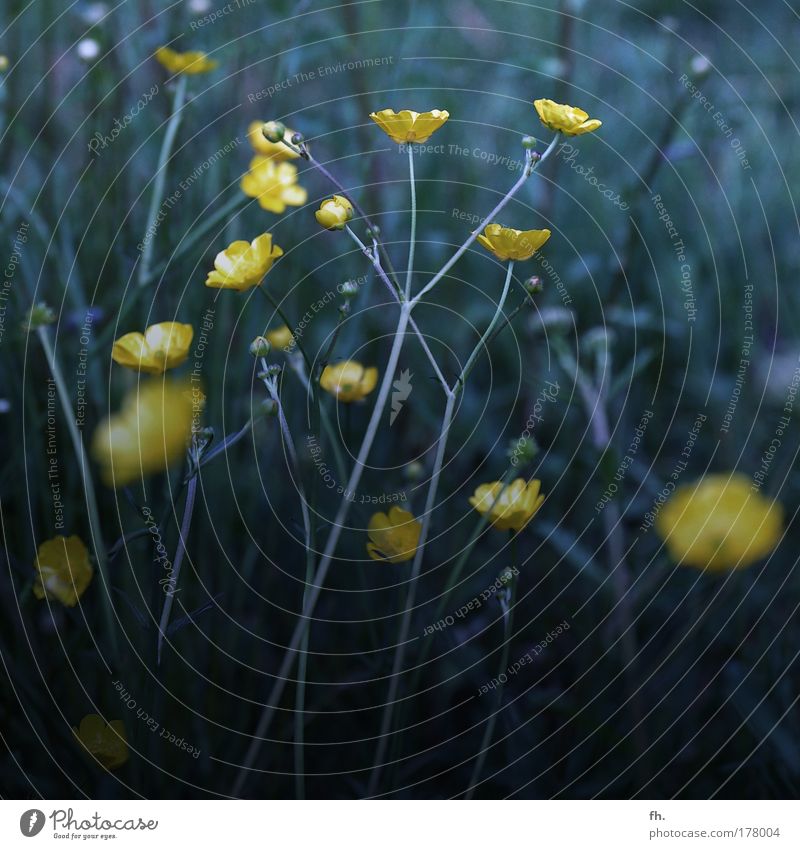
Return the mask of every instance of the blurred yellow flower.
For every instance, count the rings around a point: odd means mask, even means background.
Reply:
[[[191,325],[174,322],[163,322],[149,326],[144,333],[132,332],[124,335],[114,342],[112,350],[112,359],[123,366],[152,374],[163,374],[166,370],[178,366],[186,360],[193,336],[193,329]]]
[[[186,382],[153,379],[142,383],[127,394],[119,411],[100,422],[92,438],[92,456],[100,464],[103,481],[110,486],[119,487],[135,482],[144,476],[162,471],[183,455],[192,429],[193,411],[192,395]]]
[[[449,119],[449,112],[445,110],[434,110],[422,113],[409,110],[403,110],[397,113],[390,109],[385,109],[378,112],[372,112],[369,117],[394,141],[398,143],[423,143]]]
[[[696,483],[678,487],[656,517],[655,524],[656,531],[665,542],[672,558],[681,564],[714,571],[732,570],[749,566],[769,553],[780,542],[783,526],[783,509],[779,502],[770,500],[751,488],[751,480],[742,473],[708,475]]]
[[[297,184],[297,168],[289,162],[277,162],[273,157],[258,155],[251,160],[250,169],[241,179],[240,186],[243,192],[249,197],[257,198],[260,206],[267,211],[279,214],[284,212],[287,206],[302,206],[307,200],[307,191]]]
[[[263,133],[264,122],[256,121],[249,123],[247,137],[256,153],[272,159],[276,162],[298,158],[300,154],[280,142],[270,142]],[[284,134],[285,142],[290,142],[294,131],[287,128]]]
[[[199,74],[214,70],[218,65],[217,61],[209,59],[205,53],[201,51],[178,52],[163,46],[156,50],[154,58],[171,73]]]
[[[544,495],[540,493],[540,482],[537,478],[527,482],[522,478],[518,478],[507,486],[498,481],[478,486],[474,494],[469,500],[471,505],[482,514],[488,513],[491,524],[498,530],[509,530],[520,531],[535,516],[544,500]]]
[[[336,364],[326,366],[320,377],[320,384],[323,389],[333,395],[340,401],[347,402],[360,401],[373,391],[377,383],[378,371],[375,367],[365,368],[360,362],[347,360]]]
[[[251,242],[240,240],[235,241],[215,257],[215,269],[208,274],[205,285],[214,288],[234,289],[241,292],[260,284],[276,259],[283,255],[283,251],[278,245],[273,245],[271,234],[266,233],[259,236]]]
[[[537,99],[534,104],[541,121],[546,127],[554,131],[563,133],[567,135],[574,136],[595,131],[603,124],[599,119],[590,119],[587,113],[579,108],[560,104],[548,99]]]
[[[294,338],[290,329],[284,325],[266,333],[266,339],[273,348],[286,349],[294,344]]]
[[[69,607],[74,607],[93,579],[93,569],[86,546],[78,536],[66,537],[59,535],[39,545],[34,567],[37,573],[33,589],[34,595],[39,599],[57,600]]]
[[[115,720],[108,724],[101,716],[95,714],[87,714],[81,721],[79,728],[73,727],[73,732],[78,741],[89,754],[105,768],[111,770],[115,769],[126,763],[129,757],[129,753],[124,725],[121,720]]]
[[[324,228],[334,230],[342,230],[345,226],[353,217],[353,206],[346,197],[339,195],[334,196],[322,202],[319,209],[315,212],[315,216],[318,223]]]
[[[4,55],[0,55],[0,72],[7,70],[10,64],[8,57]]]
[[[371,559],[399,563],[407,561],[413,558],[417,548],[421,531],[421,523],[417,521],[411,513],[397,506],[393,506],[387,514],[380,512],[373,514],[368,525],[368,536],[367,551]]]
[[[550,237],[551,233],[550,229],[522,231],[504,227],[496,223],[491,223],[486,226],[483,234],[477,236],[478,242],[502,261],[511,260],[526,260],[531,258],[536,251],[544,245]]]

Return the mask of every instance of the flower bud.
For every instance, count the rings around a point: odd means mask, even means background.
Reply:
[[[0,72],[7,70],[9,66],[9,61],[8,57],[4,55],[0,55]]]
[[[273,143],[280,143],[284,138],[286,131],[285,125],[279,121],[269,121],[264,124],[262,128],[262,134],[267,140]]]
[[[319,224],[323,227],[330,230],[342,230],[354,214],[352,205],[346,197],[339,195],[334,196],[322,202],[319,209],[315,212],[315,216]]]
[[[304,143],[305,139],[303,134],[299,132],[294,132],[291,136],[291,143],[296,146],[300,146]]]
[[[694,56],[690,63],[690,70],[693,77],[697,80],[707,77],[712,68],[711,63],[708,58],[699,54]]]
[[[376,225],[366,228],[366,234],[367,238],[372,239],[379,239],[381,234],[380,226]]]
[[[27,320],[23,322],[22,327],[24,332],[34,331],[46,325],[56,322],[56,314],[45,303],[41,302],[31,307]]]
[[[544,286],[543,282],[539,276],[533,276],[524,282],[524,287],[527,293],[532,296],[539,294],[544,291]]]
[[[404,476],[408,481],[413,482],[420,480],[425,475],[425,469],[422,463],[418,461],[413,461],[404,467]]]
[[[531,437],[521,437],[518,439],[511,439],[507,453],[509,458],[511,458],[515,466],[532,462],[539,452],[539,447],[535,440]]]
[[[522,147],[527,150],[534,150],[536,146],[537,142],[535,137],[528,135],[524,135],[521,141]]]
[[[343,297],[348,300],[354,297],[358,291],[358,285],[355,281],[349,280],[341,284],[340,291]]]
[[[272,346],[268,340],[262,336],[257,336],[251,343],[249,347],[249,351],[252,356],[256,358],[265,357],[269,355]]]

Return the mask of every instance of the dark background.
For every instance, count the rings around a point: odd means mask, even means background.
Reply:
[[[797,214],[798,14],[788,3],[688,2],[363,2],[350,5],[253,1],[200,28],[191,3],[110,2],[101,22],[86,23],[94,3],[5,2],[0,13],[0,50],[12,63],[0,86],[0,230],[7,259],[22,220],[31,227],[10,290],[0,354],[1,507],[4,556],[0,596],[0,786],[4,797],[216,796],[230,793],[240,763],[300,608],[304,571],[300,511],[274,421],[259,420],[252,434],[203,470],[179,597],[187,612],[207,608],[174,634],[161,667],[155,665],[158,565],[146,534],[134,537],[112,562],[114,602],[125,632],[123,665],[109,676],[100,660],[102,588],[97,577],[77,609],[49,608],[30,594],[36,545],[55,534],[46,473],[46,364],[34,339],[17,329],[32,301],[45,301],[57,312],[57,354],[68,376],[75,371],[86,308],[96,309],[86,436],[136,379],[109,360],[113,337],[171,318],[199,326],[217,293],[202,286],[215,254],[231,241],[269,230],[287,253],[265,283],[294,318],[346,278],[368,274],[336,352],[383,368],[397,314],[346,236],[320,232],[311,213],[331,186],[301,165],[309,205],[276,217],[246,203],[173,261],[175,247],[234,197],[251,154],[244,134],[250,121],[280,118],[299,131],[381,226],[395,265],[404,270],[408,235],[407,161],[367,117],[374,108],[449,109],[452,118],[430,141],[446,148],[417,157],[419,217],[415,286],[423,285],[471,229],[454,211],[484,216],[518,176],[480,153],[520,159],[523,133],[550,141],[530,102],[540,96],[580,106],[604,123],[599,132],[572,141],[580,165],[621,198],[614,204],[562,156],[549,160],[501,217],[510,226],[554,231],[542,255],[563,283],[565,298],[536,260],[517,268],[518,277],[540,273],[546,289],[495,342],[471,378],[456,419],[415,612],[395,736],[380,791],[399,797],[452,797],[465,792],[492,702],[475,693],[497,673],[502,632],[499,606],[491,603],[435,636],[420,636],[433,619],[449,569],[475,524],[467,499],[477,484],[498,478],[546,380],[561,388],[534,431],[542,451],[531,468],[549,497],[518,545],[519,587],[510,662],[524,655],[566,619],[571,627],[509,681],[477,795],[488,797],[793,797],[800,786],[797,643],[797,411],[772,462],[763,491],[786,508],[786,536],[771,557],[744,572],[713,576],[673,564],[655,533],[639,527],[673,469],[698,414],[706,416],[682,483],[710,471],[756,473],[773,438],[798,361]],[[306,791],[311,798],[365,796],[409,567],[367,561],[364,529],[375,507],[355,504],[314,620],[308,668]],[[220,294],[204,359],[205,419],[219,440],[242,427],[264,396],[246,348],[273,312],[253,291]],[[242,140],[193,181],[159,227],[154,252],[164,271],[140,301],[129,305],[170,99],[166,76],[151,53],[174,38],[174,48],[208,50],[221,67],[189,81],[189,98],[165,181],[166,197],[224,145]],[[426,493],[403,470],[415,458],[430,466],[443,400],[424,357],[410,339],[399,364],[414,373],[413,394],[394,428],[380,431],[362,487],[372,495],[404,490],[418,515]],[[417,315],[447,375],[468,354],[493,312],[503,279],[499,264],[475,246]],[[294,796],[293,688],[289,685],[245,793],[252,796]],[[133,755],[125,768],[106,774],[76,747],[70,728],[90,711],[125,721]],[[503,533],[483,534],[446,609],[452,613],[492,583],[512,557]],[[601,375],[612,445],[599,447],[572,373],[554,353],[558,336],[587,375]],[[79,474],[64,426],[57,429],[67,532],[89,539]],[[99,484],[106,545],[143,528],[134,501]],[[182,475],[179,468],[147,484],[169,551],[174,552],[183,503],[169,494]],[[116,694],[115,679],[163,726],[202,751],[198,760],[156,738]],[[305,450],[304,395],[287,375],[283,395],[308,482],[316,472]],[[611,507],[595,511],[646,410],[654,414]],[[673,243],[651,198],[658,193],[684,243],[696,313],[687,310]],[[740,367],[748,286],[752,285],[753,343],[729,429],[722,428]],[[92,155],[86,146],[95,133],[107,134],[156,83],[160,90],[108,147]],[[340,409],[344,446],[355,452],[372,407]],[[316,353],[336,323],[336,301],[317,315],[302,341]],[[607,521],[618,516],[624,561],[616,570]],[[87,37],[100,44],[97,60],[81,61],[76,44]],[[300,83],[294,75],[341,63],[346,68]],[[251,96],[287,78],[292,84],[256,102]],[[337,502],[323,493],[321,511],[331,517]],[[682,74],[714,107],[697,103]],[[516,286],[508,310],[523,299]]]

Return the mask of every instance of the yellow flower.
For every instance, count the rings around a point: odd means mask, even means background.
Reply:
[[[390,109],[385,109],[378,112],[370,113],[370,118],[394,141],[401,144],[406,143],[423,143],[449,119],[449,112],[445,110],[434,110],[422,113],[409,110],[403,110],[397,113]]]
[[[592,132],[599,128],[603,123],[597,119],[590,119],[587,113],[579,108],[566,105],[558,104],[548,99],[537,99],[534,104],[541,121],[546,127],[554,131],[559,131],[567,135],[574,136]]]
[[[39,545],[34,567],[37,573],[33,589],[34,595],[39,599],[57,600],[69,607],[74,607],[88,587],[93,577],[93,568],[89,558],[89,554],[82,540],[77,536],[64,537],[59,535]]]
[[[272,347],[278,349],[286,349],[294,345],[294,338],[290,329],[285,325],[266,332],[266,338]]]
[[[9,66],[9,61],[8,57],[4,55],[0,55],[0,72],[7,70]]]
[[[477,236],[478,242],[502,261],[511,260],[526,260],[531,258],[536,251],[544,245],[550,237],[551,233],[549,229],[523,231],[504,227],[496,223],[491,223],[486,226],[483,234]]]
[[[240,187],[247,197],[257,198],[260,206],[267,211],[279,214],[284,212],[287,206],[302,206],[307,200],[307,191],[297,184],[297,168],[289,162],[277,162],[272,156],[255,156],[251,161],[249,171],[241,178]]]
[[[745,475],[735,473],[708,475],[696,483],[679,487],[657,515],[654,527],[665,542],[672,557],[681,564],[717,571],[745,568],[768,554],[781,539],[783,524],[783,509],[779,502],[772,501],[751,489],[751,481]]]
[[[366,368],[357,361],[347,360],[336,364],[326,366],[320,377],[320,384],[322,388],[334,396],[340,401],[347,402],[360,401],[373,391],[377,383],[378,371],[375,367]]]
[[[394,505],[387,514],[380,512],[373,514],[368,525],[368,535],[370,540],[367,544],[367,551],[371,559],[400,563],[412,559],[416,552],[421,531],[421,523],[417,521],[411,513]]]
[[[115,769],[126,763],[129,757],[129,753],[124,725],[121,720],[115,720],[108,724],[101,716],[95,714],[87,714],[81,721],[79,728],[73,727],[73,732],[79,742],[88,753],[105,768],[111,770]]]
[[[205,53],[201,51],[178,52],[166,47],[159,47],[155,53],[155,58],[171,73],[199,74],[214,70],[218,65],[217,61],[209,59]]]
[[[272,159],[276,162],[298,158],[300,154],[280,142],[271,142],[261,133],[265,122],[255,121],[248,124],[247,137],[256,153]],[[294,131],[287,128],[284,134],[285,141],[290,142]]]
[[[474,494],[469,500],[471,505],[482,514],[488,513],[491,524],[498,530],[509,530],[520,531],[535,516],[544,500],[544,495],[540,494],[540,481],[536,479],[527,482],[521,477],[504,487],[503,483],[498,481],[478,486]]]
[[[243,240],[234,241],[225,250],[218,253],[215,259],[215,269],[208,274],[205,285],[214,288],[234,289],[241,292],[260,284],[276,259],[283,255],[283,251],[278,245],[273,245],[271,234],[266,233],[259,236],[250,243]]]
[[[123,366],[152,374],[162,374],[167,370],[181,364],[186,360],[193,336],[193,329],[191,325],[174,322],[163,322],[148,327],[144,334],[137,332],[125,334],[114,342],[112,352],[112,359]]]
[[[192,427],[193,415],[193,401],[187,385],[184,381],[162,381],[153,379],[142,383],[126,395],[119,412],[101,421],[93,435],[92,446],[93,457],[100,465],[104,482],[116,488],[137,481],[143,476],[160,472],[183,456]]]
[[[315,213],[316,220],[322,227],[332,230],[342,230],[345,226],[353,217],[353,207],[349,200],[345,197],[340,195],[335,195],[321,203],[320,207]]]

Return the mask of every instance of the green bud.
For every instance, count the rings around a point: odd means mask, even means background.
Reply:
[[[351,281],[345,281],[341,286],[341,292],[342,296],[346,299],[350,299],[356,295],[358,291],[358,285],[355,281],[349,280]]]
[[[265,416],[272,418],[277,416],[279,410],[278,403],[273,399],[269,398],[262,401],[261,408]]]
[[[258,336],[250,343],[249,350],[250,354],[254,357],[259,358],[268,356],[271,350],[271,345],[267,339],[262,336]]]
[[[41,302],[32,306],[29,312],[27,320],[22,323],[22,328],[24,332],[33,331],[56,321],[56,314],[45,303]]]
[[[404,476],[408,481],[412,482],[420,480],[425,475],[425,469],[422,463],[414,461],[405,466],[404,471]]]
[[[262,134],[267,140],[273,143],[278,143],[283,140],[286,132],[286,127],[281,121],[268,121],[262,127]]]
[[[536,276],[533,276],[524,282],[524,287],[527,293],[532,296],[539,294],[544,291],[544,284],[540,277]]]
[[[304,143],[305,139],[303,134],[299,132],[294,132],[291,137],[291,143],[296,146],[300,146]]]
[[[536,145],[537,141],[535,137],[528,135],[522,137],[521,143],[523,148],[527,150],[535,150]]]
[[[377,239],[380,238],[381,231],[379,225],[374,225],[367,228],[366,233],[367,238],[371,239],[373,238]]]

